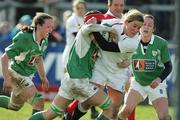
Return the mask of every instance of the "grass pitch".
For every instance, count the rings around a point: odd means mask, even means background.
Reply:
[[[25,105],[21,110],[16,112],[0,108],[0,120],[27,120],[27,119],[31,114],[31,106],[27,104],[25,104]],[[146,105],[139,105],[136,109],[136,120],[158,120],[156,115],[155,111],[152,106]],[[87,114],[82,118],[79,120],[91,120],[90,116],[90,112],[87,113],[89,114]],[[169,108],[170,114],[174,119],[174,113],[175,113],[173,108],[171,107]],[[50,104],[49,102],[46,102],[45,107],[48,108]],[[55,120],[60,120],[60,118],[56,118]]]

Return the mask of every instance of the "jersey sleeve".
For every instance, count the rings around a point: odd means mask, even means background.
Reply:
[[[161,50],[162,55],[161,53],[161,59],[163,63],[165,63],[169,61],[170,61],[170,55],[168,47],[168,42],[166,41],[164,41],[164,43]]]
[[[12,44],[10,44],[6,49],[5,47],[5,51],[9,58],[12,59],[16,56],[17,56],[28,47],[26,43],[23,39],[24,39],[22,35],[21,34],[17,34],[13,39],[12,42],[13,40]]]
[[[101,31],[109,32],[113,30],[113,28],[98,24],[86,24],[88,25],[83,25],[81,29],[83,30],[81,30],[82,34],[88,34],[92,32],[103,32]]]

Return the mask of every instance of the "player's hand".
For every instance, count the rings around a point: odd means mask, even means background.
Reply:
[[[112,37],[113,42],[117,42],[116,43],[118,42],[117,37],[118,39],[118,34],[116,30],[114,28],[110,33],[111,39]]]
[[[47,78],[43,78],[42,81],[42,89],[46,91],[48,90],[49,86],[49,82]]]
[[[3,91],[6,93],[10,93],[12,90],[12,84],[10,79],[6,79],[5,81],[4,79],[3,86]]]
[[[158,76],[156,79],[151,82],[150,87],[154,89],[161,83],[161,80]]]
[[[126,59],[121,62],[117,63],[118,67],[121,68],[127,68],[130,64],[130,60],[128,59]]]
[[[87,24],[96,24],[97,23],[97,19],[94,17],[90,18],[86,23]]]

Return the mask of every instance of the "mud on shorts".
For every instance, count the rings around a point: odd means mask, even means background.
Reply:
[[[71,100],[76,99],[82,102],[86,100],[95,94],[98,90],[98,88],[96,86],[89,82],[89,78],[78,79],[74,79],[70,78],[70,77],[67,72],[65,75],[65,78],[62,80],[61,85],[59,89],[58,95],[59,95],[67,99]]]

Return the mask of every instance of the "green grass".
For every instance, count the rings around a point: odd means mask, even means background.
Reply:
[[[0,120],[26,120],[31,114],[31,106],[27,104],[25,104],[25,105],[21,110],[16,112],[4,109],[0,109]],[[139,105],[136,110],[136,120],[158,120],[156,116],[155,111],[152,107],[152,106]],[[88,111],[88,115],[87,113],[83,118],[80,119],[83,120],[91,120],[90,118],[90,114]],[[171,106],[169,109],[171,117],[172,116],[174,116],[174,110]],[[50,104],[51,103],[46,103],[45,107],[48,108],[48,107]],[[58,118],[54,119],[57,120],[61,120]]]

